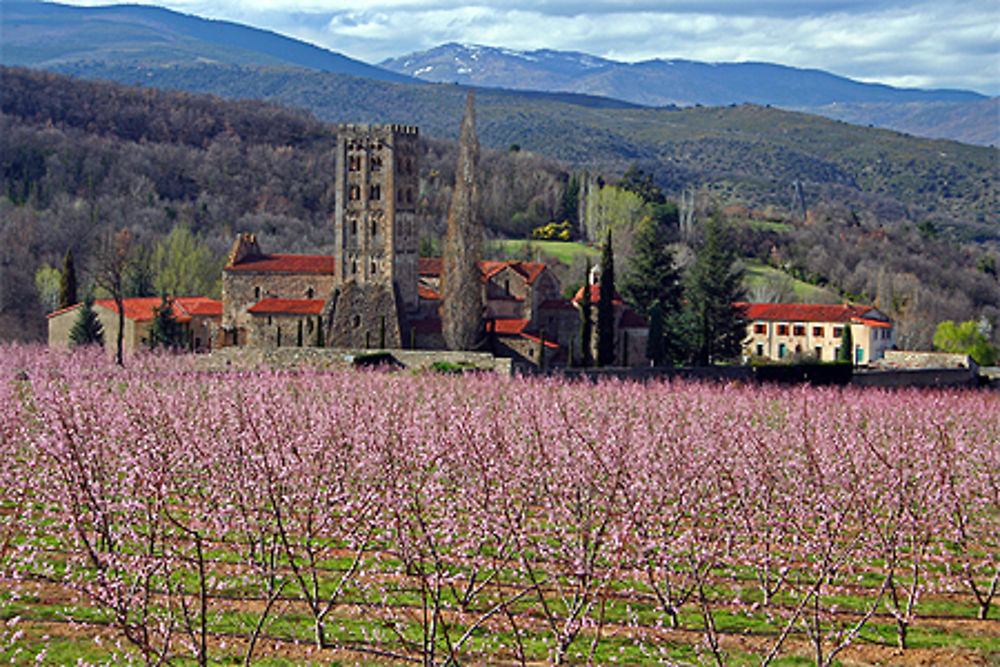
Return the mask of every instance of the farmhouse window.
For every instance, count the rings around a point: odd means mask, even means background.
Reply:
[[[754,334],[762,334],[766,333],[766,325],[761,323],[756,323],[754,326]]]
[[[793,328],[794,335],[799,336],[804,336],[807,328],[803,325],[795,325]]]
[[[818,337],[822,337],[824,334],[824,327],[820,326],[814,326],[813,329],[813,336]]]
[[[833,332],[833,337],[836,338],[841,338],[843,334],[843,328],[841,327],[834,327]]]
[[[788,335],[788,324],[779,324],[777,327],[777,334],[783,336]]]

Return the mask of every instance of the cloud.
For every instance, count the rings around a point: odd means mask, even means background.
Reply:
[[[874,0],[715,0],[674,2],[659,0],[486,0],[463,6],[432,0],[375,0],[363,4],[344,0],[214,0],[165,0],[164,6],[200,15],[243,22],[298,37],[370,63],[454,41],[529,50],[543,48],[579,51],[630,62],[654,58],[679,58],[710,61],[764,61],[799,67],[822,69],[853,78],[908,86],[964,88],[1000,95],[1000,4],[975,0],[938,1]],[[105,4],[96,0],[79,0],[78,4]]]

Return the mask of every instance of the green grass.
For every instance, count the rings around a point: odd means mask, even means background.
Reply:
[[[745,269],[745,280],[748,290],[774,279],[789,280],[797,301],[803,303],[827,303],[836,302],[840,299],[835,293],[828,289],[813,285],[794,278],[779,270],[760,262],[747,262]]]
[[[537,261],[543,257],[551,257],[567,265],[571,265],[576,257],[583,255],[588,255],[593,259],[599,256],[599,250],[579,243],[572,242],[505,239],[493,241],[507,259],[520,259],[526,256],[526,248],[533,260]]]

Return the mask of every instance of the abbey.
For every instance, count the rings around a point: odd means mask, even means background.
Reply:
[[[419,306],[417,264],[419,233],[417,210],[419,179],[419,136],[417,127],[397,125],[342,125],[338,129],[335,183],[334,252],[333,256],[265,254],[252,234],[243,234],[236,240],[223,272],[222,344],[258,346],[295,345],[303,338],[336,347],[364,347],[377,343],[390,347],[400,347]]]
[[[417,210],[419,190],[419,133],[416,127],[397,125],[342,125],[338,126],[333,256],[265,253],[252,233],[238,236],[223,271],[222,318],[215,345],[268,347],[301,345],[346,348],[405,348],[444,349],[441,318],[441,258],[418,258],[420,221]],[[518,261],[492,262],[478,262],[484,325],[483,348],[530,363],[567,361],[579,328],[579,311],[574,302],[562,298],[562,285],[552,270],[544,264]],[[620,303],[616,312],[620,363],[639,362],[645,346],[646,324]]]

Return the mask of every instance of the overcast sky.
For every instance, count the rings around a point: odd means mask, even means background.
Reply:
[[[372,63],[454,41],[529,50],[543,48],[578,51],[628,62],[656,58],[680,58],[705,61],[764,61],[799,67],[821,69],[852,78],[907,87],[969,89],[1000,96],[1000,1],[996,0],[691,0],[684,2],[638,0],[486,0],[466,5],[435,0],[169,0],[154,2],[140,1],[202,16],[240,22],[306,40],[357,59]],[[115,4],[99,0],[62,0],[74,4]]]

